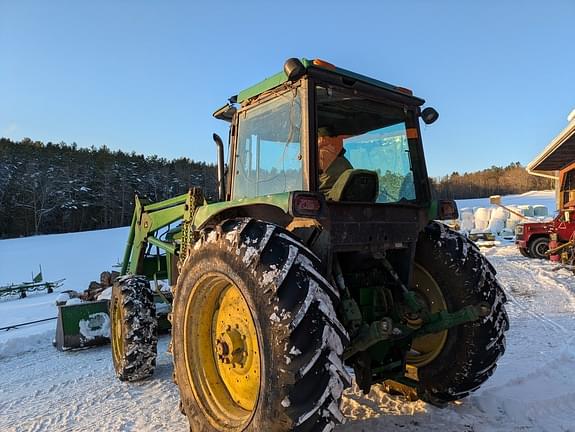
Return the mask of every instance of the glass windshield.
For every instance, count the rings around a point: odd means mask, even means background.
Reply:
[[[411,168],[410,149],[407,136],[406,115],[403,108],[382,103],[336,88],[317,86],[316,93],[318,137],[320,190],[327,194],[346,170],[353,169],[369,170],[376,173],[379,181],[379,192],[376,199],[377,203],[389,203],[416,199],[413,173]]]
[[[302,163],[300,134],[301,126],[301,104],[298,92],[293,90],[244,112],[240,114],[239,125],[238,146],[236,155],[233,194],[233,199],[253,197],[302,189]]]

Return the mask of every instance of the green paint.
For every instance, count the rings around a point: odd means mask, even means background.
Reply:
[[[155,203],[148,204],[144,206],[144,211],[148,212],[151,211],[161,210],[167,208],[177,205],[185,203],[188,195],[187,193],[175,197],[170,199]]]
[[[175,254],[176,250],[176,247],[174,243],[171,243],[160,240],[155,237],[151,235],[150,234],[147,238],[147,242],[165,251],[170,254]]]
[[[431,315],[425,324],[419,329],[414,332],[414,337],[422,336],[426,334],[435,333],[455,327],[459,325],[478,320],[481,317],[480,306],[467,306],[453,313],[446,311],[441,311]]]
[[[226,202],[222,202],[204,205],[198,208],[193,219],[193,224],[196,229],[201,228],[204,223],[217,214],[229,209],[237,208],[260,204],[264,204],[274,206],[279,208],[286,213],[288,214],[290,198],[290,192],[281,193],[251,198],[244,198]]]
[[[328,69],[323,67],[314,65],[312,60],[304,58],[300,60],[306,69],[317,69],[328,70],[333,73],[355,80],[363,82],[384,89],[403,94],[398,87],[385,82],[338,67]],[[288,81],[287,75],[282,71],[242,91],[238,95],[238,102],[241,103],[251,98],[280,85]],[[423,100],[416,98],[423,104]]]
[[[90,315],[102,312],[108,313],[108,300],[102,300],[104,301],[90,302],[67,306],[60,306],[59,309],[63,322],[63,328],[65,336],[74,335],[78,335],[80,330],[79,325],[80,321],[88,319]]]
[[[288,81],[287,75],[282,71],[272,76],[267,78],[260,82],[242,91],[238,95],[238,102],[240,103],[250,98],[258,95],[270,89],[278,86]]]

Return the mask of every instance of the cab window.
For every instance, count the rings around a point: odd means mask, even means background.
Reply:
[[[262,104],[249,109],[239,114],[239,124],[236,159],[234,166],[235,172],[233,188],[233,199],[246,198],[298,190],[302,190],[303,178],[303,166],[301,144],[301,101],[297,89],[288,91],[282,95]]]

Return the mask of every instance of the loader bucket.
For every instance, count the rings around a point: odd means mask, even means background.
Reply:
[[[79,304],[59,306],[59,310],[57,324],[55,345],[58,350],[63,351],[74,349],[84,348],[110,343],[110,337],[109,300],[99,300],[101,301],[88,302]]]

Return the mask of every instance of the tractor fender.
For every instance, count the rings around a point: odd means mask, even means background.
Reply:
[[[195,215],[193,224],[198,231],[210,226],[215,226],[227,219],[242,218],[251,218],[268,222],[284,227],[290,224],[293,218],[284,207],[271,203],[261,203],[255,202],[242,203],[226,202],[200,207]],[[220,209],[216,208],[218,204],[229,204]]]

